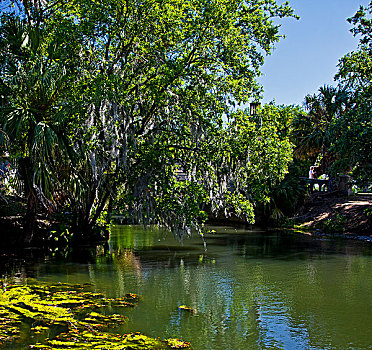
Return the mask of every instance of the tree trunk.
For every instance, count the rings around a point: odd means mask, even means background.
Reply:
[[[19,160],[19,171],[21,178],[24,182],[24,191],[27,202],[26,214],[24,218],[24,243],[28,245],[34,240],[34,236],[37,229],[37,212],[39,203],[39,199],[36,192],[33,187],[33,165],[31,160],[28,156]]]
[[[37,229],[37,212],[39,201],[37,196],[34,190],[32,190],[34,189],[30,190],[27,196],[27,208],[26,215],[24,219],[24,227],[25,235],[24,242],[28,245],[34,240],[34,236]]]
[[[89,223],[89,213],[87,210],[81,209],[75,213],[72,225],[71,230],[73,234],[73,240],[78,243],[80,243],[86,240],[90,230]]]

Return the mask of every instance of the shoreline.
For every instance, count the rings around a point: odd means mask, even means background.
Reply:
[[[350,196],[342,196],[336,193],[335,194],[318,192],[319,193],[312,194],[292,219],[294,223],[293,229],[306,234],[324,236],[335,238],[339,237],[369,242],[372,242],[372,194],[358,194]]]

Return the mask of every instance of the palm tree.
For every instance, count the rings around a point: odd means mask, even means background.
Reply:
[[[340,116],[344,114],[349,107],[347,90],[339,88],[325,85],[319,89],[319,93],[312,95],[306,95],[304,105],[307,112],[306,117],[300,116],[294,121],[294,135],[297,146],[295,152],[296,157],[308,157],[314,162],[320,159],[319,169],[322,173],[326,172],[331,164],[334,162],[335,158],[330,149],[332,144],[337,136],[333,134],[332,126]]]
[[[66,69],[60,61],[49,59],[40,44],[42,37],[42,32],[32,27],[27,22],[16,18],[11,15],[3,14],[0,24],[0,66],[1,74],[0,95],[7,97],[1,101],[0,118],[0,126],[8,136],[11,150],[20,157],[19,166],[19,172],[24,182],[24,191],[27,202],[27,208],[24,225],[26,242],[31,242],[37,226],[37,212],[39,204],[50,205],[53,201],[53,189],[58,181],[56,175],[56,166],[66,159],[67,142],[65,129],[67,120],[65,116],[66,104],[61,102],[61,94],[65,89],[67,78]]]

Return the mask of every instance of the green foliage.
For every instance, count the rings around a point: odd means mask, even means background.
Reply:
[[[295,158],[288,168],[288,172],[283,180],[275,187],[270,196],[270,201],[265,208],[266,215],[272,218],[278,223],[282,221],[286,224],[287,217],[293,215],[303,202],[305,199],[307,194],[307,190],[300,178],[308,171],[310,165],[308,161]]]
[[[293,158],[293,151],[295,138],[294,133],[298,131],[294,127],[294,122],[303,116],[302,110],[296,106],[277,106],[272,103],[263,107],[257,115],[251,117],[259,131],[256,135],[252,133],[248,137],[249,141],[258,137],[260,142],[257,145],[257,156],[252,162],[257,165],[257,170],[260,176],[255,183],[250,184],[249,188],[254,187],[258,189],[264,190],[260,199],[255,202],[263,212],[265,219],[271,218],[278,222],[286,216],[291,214],[295,207],[301,200],[304,194],[304,189],[299,182],[299,177],[303,175],[304,163],[307,168],[307,163]],[[266,151],[272,160],[268,161],[261,156],[266,156]]]
[[[151,349],[190,348],[189,344],[175,339],[170,339],[163,341],[145,336],[140,333],[119,335],[112,332],[114,328],[126,321],[126,317],[113,311],[124,307],[133,306],[138,302],[138,296],[131,294],[115,299],[106,298],[103,294],[89,291],[89,285],[73,285],[63,284],[51,285],[30,281],[27,286],[11,285],[1,280],[3,287],[0,291],[0,345],[16,341],[21,342],[33,349],[95,349],[99,348],[120,349]]]
[[[351,99],[352,107],[337,126],[336,130],[340,136],[335,144],[334,149],[340,156],[340,161],[336,165],[339,170],[348,171],[361,185],[366,182],[370,181],[372,177],[372,163],[370,150],[372,147],[372,121],[371,117],[372,99],[372,87],[371,83],[372,79],[372,18],[372,1],[365,7],[361,6],[359,10],[353,17],[347,20],[354,26],[351,31],[354,36],[359,37],[359,44],[358,49],[345,55],[340,59],[339,66],[339,71],[336,76],[340,85],[348,89],[351,93]]]
[[[320,159],[320,167],[321,173],[347,173],[351,175],[361,184],[370,181],[372,166],[370,152],[372,145],[372,123],[370,115],[372,104],[371,76],[372,58],[372,2],[366,7],[361,6],[357,13],[347,21],[354,26],[351,30],[353,35],[360,38],[358,49],[345,55],[340,59],[338,72],[334,78],[339,82],[337,87],[324,87],[319,89],[319,94],[305,97],[305,105],[308,111],[307,116],[299,118],[294,122],[296,150],[295,154],[309,159],[314,163],[316,159]]]
[[[228,184],[224,196],[228,205],[223,206],[226,215],[233,213],[252,223],[254,222],[253,206],[268,202],[271,191],[284,177],[287,172],[288,166],[292,159],[292,145],[289,139],[290,133],[286,125],[291,117],[290,108],[265,105],[256,115],[250,115],[242,111],[236,112],[231,120],[223,130],[214,137],[213,148],[209,147],[207,152],[215,152],[213,166],[218,169],[219,179]],[[219,203],[211,201],[213,206],[218,210]]]
[[[334,172],[348,173],[362,186],[369,183],[372,177],[372,162],[370,154],[370,150],[372,146],[372,124],[370,116],[371,100],[362,98],[358,100],[355,104],[354,108],[347,114],[340,121],[335,127],[339,136],[335,142],[332,149],[338,154],[338,159],[333,165]]]
[[[311,160],[313,165],[317,162],[320,173],[329,173],[332,165],[336,158],[334,153],[332,152],[334,143],[339,135],[335,130],[335,125],[337,125],[350,108],[349,98],[346,88],[328,86],[320,87],[318,94],[305,96],[305,107],[308,113],[305,116],[300,114],[295,118],[293,123],[294,131],[293,135],[296,146],[295,155],[300,158],[306,158]]]
[[[346,217],[345,217],[340,214],[337,214],[331,218],[326,220],[323,224],[323,229],[325,233],[330,234],[341,233],[345,231],[345,229]]]
[[[9,149],[25,158],[24,169],[25,192],[28,197],[28,218],[35,220],[40,201],[47,209],[58,210],[68,203],[73,213],[70,232],[83,238],[99,223],[105,225],[103,212],[111,213],[116,201],[122,200],[136,217],[148,223],[158,222],[178,232],[187,230],[205,218],[203,203],[210,203],[215,211],[221,210],[229,213],[232,209],[252,220],[252,204],[247,202],[247,196],[238,195],[240,188],[249,186],[248,177],[256,180],[251,198],[264,197],[268,190],[259,188],[258,178],[264,183],[272,170],[271,183],[284,175],[286,160],[273,151],[278,146],[288,150],[291,146],[273,135],[280,130],[270,118],[261,129],[261,141],[252,148],[266,148],[256,164],[251,162],[246,170],[241,166],[239,157],[245,155],[248,143],[241,131],[223,127],[224,116],[244,126],[235,108],[261,93],[257,81],[265,54],[270,54],[274,44],[280,39],[279,27],[271,18],[294,16],[287,2],[279,6],[274,0],[247,1],[237,0],[193,1],[171,0],[162,1],[154,0],[137,1],[107,0],[101,3],[84,0],[74,0],[66,3],[58,2],[33,3],[17,1],[17,10],[10,8],[2,14],[0,25],[1,116],[0,125],[9,135]],[[187,174],[187,183],[180,183],[174,175],[178,166]],[[237,193],[227,195],[227,176],[232,179]],[[56,200],[56,193],[63,193],[63,201]],[[234,137],[242,141],[244,146],[238,146]],[[118,187],[124,198],[117,198]]]
[[[372,208],[366,208],[364,211],[364,212],[366,215],[367,219],[371,226],[372,224]]]

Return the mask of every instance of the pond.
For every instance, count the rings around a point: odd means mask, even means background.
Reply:
[[[98,290],[113,298],[121,297],[127,293],[135,293],[142,296],[138,306],[124,311],[129,318],[128,323],[122,326],[121,332],[140,332],[146,335],[165,339],[171,337],[189,341],[194,349],[363,349],[372,348],[372,245],[358,241],[323,239],[283,232],[240,229],[231,227],[212,227],[217,232],[205,236],[204,241],[197,235],[180,243],[169,233],[155,229],[145,229],[133,226],[116,226],[113,231],[108,247],[96,249],[92,255],[88,249],[67,262],[50,259],[43,259],[35,263],[23,262],[13,271],[19,279],[30,277],[49,282],[90,283]],[[181,304],[193,308],[194,313],[180,310]]]

